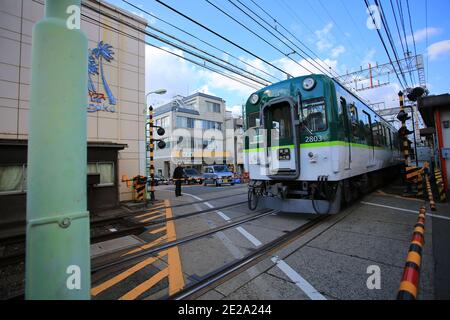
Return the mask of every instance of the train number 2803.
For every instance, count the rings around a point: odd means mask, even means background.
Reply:
[[[320,142],[323,141],[323,137],[321,136],[307,136],[305,140],[306,143],[316,142]]]

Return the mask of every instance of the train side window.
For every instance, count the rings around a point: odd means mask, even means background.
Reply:
[[[391,128],[386,129],[388,130],[389,142],[389,146],[392,151],[393,148],[392,137],[392,133],[390,129]]]
[[[365,127],[365,131],[367,138],[366,138],[369,144],[374,145],[374,137],[373,133],[372,120],[370,114],[366,113],[368,112],[363,111],[364,114],[366,118],[366,122],[364,123]]]
[[[350,104],[349,112],[349,116],[351,121],[353,137],[357,139],[359,139],[360,135],[359,134],[359,123],[358,110],[355,104]]]

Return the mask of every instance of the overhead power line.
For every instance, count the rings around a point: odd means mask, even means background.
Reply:
[[[405,87],[402,82],[393,62],[390,54],[388,50],[385,42],[379,29],[377,27],[376,29],[377,33],[387,55],[390,63],[392,66],[394,70],[400,85],[401,85],[402,88],[405,89]],[[368,0],[364,0],[364,1],[372,19],[372,21],[374,25],[376,24],[375,19],[371,10],[370,11],[370,6]]]
[[[407,87],[408,87],[408,83],[406,79],[405,73],[403,71],[400,63],[399,62],[400,58],[397,51],[390,29],[388,22],[385,15],[384,10],[382,6],[381,1],[377,0],[375,0],[376,5],[377,5],[380,10],[381,16],[381,20],[385,30],[388,40],[389,43],[395,58],[401,75],[403,79],[406,86]]]
[[[157,46],[147,41],[140,39],[114,27],[101,22],[97,22],[104,26],[119,33],[127,36],[146,44],[190,62],[207,69],[215,72],[253,88],[254,89],[260,89],[255,83],[259,83],[254,79],[246,76],[230,68],[224,68],[224,66],[205,57],[192,52],[184,48],[158,36],[153,34],[142,28],[136,27],[135,25],[126,22],[104,11],[83,3],[83,6],[97,13],[107,17],[110,19],[148,36],[168,45],[188,53],[204,61],[203,64],[197,61],[188,58],[166,49]],[[225,69],[240,77],[237,77],[206,65],[206,61]],[[258,84],[264,86],[263,82]],[[248,82],[249,80],[253,82]],[[92,20],[96,20],[91,18]]]
[[[232,54],[206,41],[187,31],[149,12],[145,10],[126,0],[121,0],[125,3],[157,20],[162,22],[167,25],[185,34],[216,50],[227,55],[228,56],[246,65],[251,68],[260,72],[276,80],[280,81],[282,80],[264,70],[259,68]]]
[[[313,67],[317,69],[325,74],[329,74],[333,78],[332,69],[328,70],[318,62],[309,54],[304,50],[297,45],[290,39],[282,33],[275,27],[253,10],[246,5],[240,0],[235,0],[260,20],[280,35],[288,42],[293,45],[296,49],[293,48],[286,44],[286,42],[276,36],[273,32],[269,30],[263,25],[231,0],[228,0],[231,4],[237,8],[247,16],[257,23],[260,26],[274,37],[285,45],[294,52],[301,57],[308,63]],[[312,50],[310,49],[294,35],[287,30],[282,24],[278,22],[269,14],[268,14],[280,27],[290,33],[292,37],[298,41],[303,46],[307,49],[312,52]],[[266,11],[258,5],[257,6],[266,13]],[[298,53],[297,50],[298,50],[303,54]],[[317,55],[315,56],[322,61]],[[251,0],[253,3],[255,1]]]
[[[174,8],[163,2],[159,0],[154,0],[173,12],[192,22],[197,25],[218,37],[225,41],[229,43],[257,59],[260,60],[275,69],[290,77],[292,77],[293,76],[286,71],[278,67],[272,63],[263,58],[262,58],[249,50],[232,41],[218,33],[194,19],[188,16]]]
[[[206,2],[215,8],[223,14],[229,18],[257,37],[274,49],[279,52],[290,60],[292,61],[299,66],[310,73],[314,73],[306,67],[302,65],[299,63],[288,54],[285,53],[271,43],[265,39],[260,35],[238,20],[213,3],[209,0],[205,0]]]

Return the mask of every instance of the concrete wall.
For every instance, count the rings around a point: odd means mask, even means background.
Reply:
[[[145,44],[101,26],[89,19],[82,17],[81,27],[88,37],[90,50],[95,48],[100,41],[113,45],[114,59],[109,63],[104,64],[105,77],[117,101],[114,113],[103,111],[87,113],[88,141],[103,141],[127,144],[129,147],[119,153],[119,181],[121,175],[133,176],[145,173],[145,117],[143,113],[145,106]],[[0,138],[9,139],[28,139],[28,122],[30,89],[32,29],[36,21],[40,20],[44,14],[43,0],[0,0]],[[91,0],[84,2],[136,26],[144,27],[145,21],[122,10],[102,2]],[[96,20],[114,27],[140,39],[145,37],[136,31],[82,7],[82,13]],[[120,183],[120,200],[131,199],[131,191],[124,183]],[[105,93],[100,76],[92,78],[98,91]],[[86,97],[87,104],[90,98]]]

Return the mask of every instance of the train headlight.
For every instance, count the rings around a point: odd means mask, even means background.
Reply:
[[[259,95],[255,93],[256,94],[254,94],[250,97],[250,101],[253,105],[254,104],[258,103],[259,99]]]
[[[302,84],[304,89],[307,90],[311,90],[315,87],[316,83],[316,82],[313,78],[309,77],[303,80],[303,84]]]

